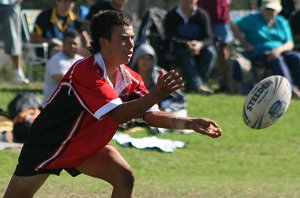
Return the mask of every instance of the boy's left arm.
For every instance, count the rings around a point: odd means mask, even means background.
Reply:
[[[221,129],[216,122],[207,118],[199,118],[181,117],[177,117],[169,113],[160,111],[155,111],[157,112],[148,112],[144,113],[143,117],[144,121],[148,123],[150,126],[163,128],[174,129],[189,129],[194,130],[194,131],[204,135],[208,135],[209,137],[216,138],[222,135],[222,131]]]

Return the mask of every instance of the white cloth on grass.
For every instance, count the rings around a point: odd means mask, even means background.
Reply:
[[[113,138],[116,142],[123,146],[128,146],[126,147],[132,146],[139,149],[159,149],[160,151],[167,152],[172,152],[177,148],[182,148],[186,146],[186,143],[182,141],[173,141],[173,140],[157,138],[156,136],[140,138],[134,138],[132,137],[127,134],[121,133],[116,133]]]

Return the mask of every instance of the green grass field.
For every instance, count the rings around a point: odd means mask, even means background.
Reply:
[[[213,139],[195,133],[191,134],[162,134],[158,137],[184,141],[188,144],[186,148],[179,149],[172,153],[163,153],[152,150],[142,150],[121,147],[114,142],[109,143],[115,146],[136,171],[137,176],[136,183],[136,197],[149,198],[180,198],[184,197],[191,198],[197,197],[212,198],[249,198],[300,198],[300,124],[297,124],[300,113],[300,101],[293,100],[284,116],[272,126],[263,130],[253,130],[245,126],[242,119],[242,107],[246,96],[238,96],[219,94],[210,96],[188,95],[188,110],[190,116],[200,116],[212,118],[218,122],[223,129],[223,136],[217,139]],[[37,194],[36,197],[46,198],[51,197],[110,197],[111,186],[102,181],[82,175],[74,178],[64,173],[60,176],[51,176]],[[17,162],[18,152],[12,151],[0,151],[0,196],[2,196]],[[21,88],[1,84],[0,89],[0,108],[5,109],[7,104]],[[136,137],[150,136],[148,131],[131,134]],[[25,88],[41,94],[39,84],[32,88]]]

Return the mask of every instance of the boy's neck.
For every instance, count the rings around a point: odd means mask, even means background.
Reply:
[[[113,85],[115,84],[116,76],[118,67],[120,66],[118,65],[113,65],[105,62],[106,66],[106,70],[108,78],[109,78]]]

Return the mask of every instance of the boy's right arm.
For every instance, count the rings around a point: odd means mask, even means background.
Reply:
[[[125,102],[114,109],[107,114],[113,119],[119,123],[123,123],[132,119],[132,118],[141,117],[145,111],[146,112],[149,109],[154,105],[167,96],[173,91],[174,91],[183,87],[184,85],[182,77],[176,72],[173,70],[169,72],[164,74],[162,70],[158,79],[156,87],[148,94],[143,97],[140,98],[132,101]]]

